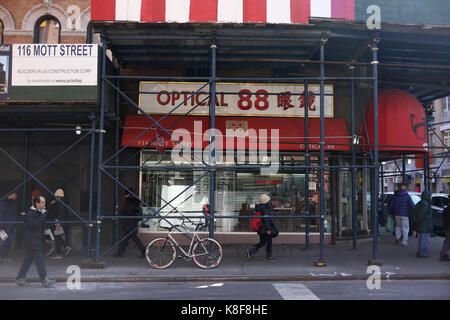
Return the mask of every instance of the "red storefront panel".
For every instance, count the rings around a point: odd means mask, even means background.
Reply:
[[[222,133],[223,138],[217,135],[218,149],[224,144],[224,149],[232,149],[225,139],[226,129],[236,130],[237,135],[245,137],[245,149],[250,149],[250,143],[254,143],[251,148],[252,150],[257,143],[267,144],[267,149],[271,150],[271,136],[276,134],[274,130],[278,130],[280,150],[305,150],[305,118],[273,118],[251,117],[216,117],[216,128]],[[196,146],[201,144],[203,149],[209,145],[208,138],[209,118],[201,116],[193,117],[169,116],[162,120],[161,125],[173,134],[183,129],[190,134],[186,136],[189,141],[182,142],[187,146],[194,147],[194,138],[198,139]],[[345,119],[335,118],[325,120],[325,150],[332,151],[339,151],[350,150],[350,139]],[[122,145],[124,147],[154,123],[144,116],[127,115],[125,119],[125,127],[122,138]],[[314,118],[309,120],[309,136],[310,150],[320,150],[320,119]],[[131,147],[141,147],[156,148],[156,140],[150,143],[156,136],[155,126],[130,144]],[[165,148],[173,148],[177,143],[166,133],[161,130],[165,143]],[[239,145],[236,137],[233,149],[242,149],[243,145]],[[163,116],[152,116],[157,121]]]

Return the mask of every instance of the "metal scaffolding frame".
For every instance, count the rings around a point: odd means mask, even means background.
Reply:
[[[311,81],[320,82],[320,137],[319,166],[311,166],[308,108],[305,108],[305,166],[281,166],[279,170],[305,170],[305,214],[293,216],[270,216],[274,218],[298,218],[306,220],[305,249],[310,248],[309,237],[310,232],[309,219],[320,219],[320,246],[319,257],[315,262],[315,266],[325,266],[324,224],[325,216],[325,172],[336,172],[351,171],[352,217],[352,248],[356,250],[357,244],[356,224],[357,220],[356,205],[356,169],[370,169],[374,176],[371,192],[373,204],[373,243],[370,264],[381,264],[378,251],[378,205],[377,196],[381,177],[381,192],[383,192],[383,168],[380,176],[380,157],[378,135],[378,69],[380,65],[378,59],[378,46],[382,37],[374,32],[368,41],[372,54],[370,63],[326,61],[325,57],[327,40],[334,35],[312,30],[308,37],[236,37],[216,36],[212,33],[206,36],[187,36],[182,34],[171,36],[161,34],[145,35],[126,33],[112,36],[116,39],[143,38],[157,40],[207,40],[210,57],[210,77],[136,76],[114,75],[106,74],[106,49],[116,50],[107,42],[111,39],[100,28],[102,44],[99,115],[91,114],[91,129],[81,129],[87,133],[40,169],[33,173],[22,165],[0,145],[0,151],[24,172],[24,181],[9,192],[19,189],[29,181],[34,180],[48,192],[53,193],[36,175],[43,171],[85,139],[91,137],[89,168],[89,200],[88,219],[83,218],[63,201],[63,206],[79,220],[63,222],[83,224],[88,230],[86,253],[87,258],[98,262],[114,248],[118,246],[128,235],[119,239],[118,234],[118,220],[123,219],[141,219],[140,223],[129,235],[150,219],[164,219],[177,230],[181,231],[169,220],[183,218],[198,218],[205,219],[205,215],[179,216],[160,216],[161,211],[204,177],[209,176],[209,203],[212,209],[208,217],[210,238],[215,236],[215,219],[228,219],[249,218],[253,216],[230,215],[215,216],[215,180],[217,171],[255,171],[264,167],[260,165],[242,166],[216,166],[215,149],[216,86],[217,82],[259,81],[272,82],[288,81],[303,82],[305,87],[305,98],[308,102],[308,86]],[[209,99],[210,143],[213,147],[212,152],[211,163],[198,166],[133,166],[119,163],[119,154],[133,142],[156,126],[171,137],[170,130],[179,120],[168,127],[163,127],[160,122],[188,100],[190,96],[158,120],[147,114],[121,89],[120,80],[132,80],[152,80],[198,81],[207,83],[199,91],[209,85],[209,92],[203,100],[179,118],[185,118],[200,105]],[[294,42],[313,41],[320,54],[320,60],[302,60],[305,65],[320,64],[320,76],[308,76],[307,70],[304,76],[263,78],[237,77],[217,77],[217,51],[220,39],[245,41],[285,41]],[[351,165],[325,165],[324,96],[324,81],[342,81],[350,83],[351,99]],[[144,170],[195,170],[205,172],[182,192],[173,198],[164,200],[165,205],[156,210],[129,189],[119,178],[119,171],[124,170]],[[355,116],[355,82],[373,82],[374,111],[374,142],[369,142],[364,146],[369,146],[370,164],[358,165],[356,121]],[[120,149],[120,98],[124,99],[136,110],[153,123],[125,146]],[[114,129],[115,141],[115,153],[105,160],[104,156],[106,127],[105,89],[109,86],[116,93]],[[119,217],[119,186],[129,192],[152,212],[152,216]],[[320,202],[318,215],[310,215],[308,182],[310,172],[318,171],[320,182]],[[114,215],[105,214],[102,207],[104,175],[114,181]],[[100,251],[102,223],[108,220],[114,221],[114,244],[104,252]],[[349,70],[349,77],[326,77],[326,67],[329,63],[345,65]],[[71,129],[37,128],[32,129],[0,128],[0,132],[13,131],[31,132],[35,131],[52,132],[75,131]],[[361,64],[372,66],[371,76],[354,76],[354,67]],[[426,152],[424,169],[428,188],[430,181],[430,169],[428,156]],[[95,169],[97,169],[97,203],[94,209],[94,189]],[[95,242],[95,257],[91,256],[92,243]],[[394,64],[385,64],[386,67],[395,68]],[[95,231],[95,239],[92,239],[92,231]],[[98,147],[96,143],[96,133],[98,137]],[[414,66],[422,69],[427,66]],[[98,158],[95,164],[96,149]],[[15,224],[24,222],[9,222]],[[107,170],[114,170],[113,174]],[[109,164],[114,160],[114,165]]]
[[[104,253],[100,253],[100,244],[101,222],[106,219],[119,219],[123,217],[102,215],[101,201],[102,197],[102,174],[107,176],[131,194],[152,211],[152,216],[146,216],[130,234],[150,219],[164,219],[175,228],[169,219],[190,218],[205,218],[205,216],[174,216],[166,217],[160,215],[161,210],[178,197],[165,201],[166,205],[158,210],[153,209],[150,205],[126,187],[118,178],[117,170],[190,170],[196,170],[206,172],[186,189],[182,193],[194,185],[204,176],[209,175],[209,205],[215,209],[215,176],[217,171],[224,170],[238,171],[243,170],[258,170],[264,167],[260,165],[244,166],[220,166],[216,165],[215,153],[216,149],[214,135],[216,111],[216,83],[220,81],[232,82],[243,81],[268,81],[272,82],[285,81],[304,81],[306,89],[309,81],[320,81],[320,166],[311,166],[309,148],[305,148],[307,163],[303,166],[281,166],[279,170],[304,170],[308,176],[311,171],[319,171],[320,183],[320,209],[318,215],[310,215],[307,201],[307,209],[304,215],[296,215],[295,218],[310,219],[316,218],[320,219],[320,248],[319,257],[315,262],[315,266],[325,266],[324,230],[325,210],[325,171],[342,170],[352,169],[352,191],[356,194],[356,168],[368,168],[373,170],[378,178],[379,155],[378,150],[378,92],[377,75],[378,65],[377,54],[379,38],[374,36],[371,47],[373,54],[373,76],[365,77],[355,77],[352,71],[349,77],[327,77],[325,71],[325,51],[327,38],[324,33],[315,39],[320,47],[320,77],[305,76],[303,77],[261,78],[229,77],[217,77],[216,71],[217,37],[211,35],[209,39],[210,47],[210,77],[174,77],[152,76],[108,76],[103,68],[101,76],[101,110],[100,114],[98,172],[97,197],[97,241],[95,261],[98,261],[115,247],[125,240],[128,235],[123,237]],[[138,166],[108,165],[113,158],[117,159],[119,153],[125,149],[134,141],[154,127],[158,127],[167,134],[172,137],[171,133],[159,123],[162,119],[156,121],[151,115],[147,114],[129,97],[116,85],[112,83],[111,79],[129,79],[179,81],[208,81],[210,102],[209,108],[210,130],[211,159],[209,165],[203,162],[203,166]],[[366,165],[357,165],[355,144],[352,140],[352,166],[325,166],[325,159],[324,102],[325,92],[324,87],[325,81],[350,81],[353,87],[354,81],[372,81],[375,100],[374,116],[375,126],[374,156],[372,164]],[[104,162],[102,152],[104,130],[103,126],[105,91],[105,86],[109,86],[144,116],[151,121],[152,125],[144,130],[130,142]],[[215,219],[251,218],[253,216],[237,216],[233,215],[215,216],[213,208],[209,216],[209,236],[214,237],[214,223]],[[380,263],[378,257],[378,228],[373,228],[373,245],[372,256],[369,263],[373,264]],[[356,248],[356,206],[353,202],[353,247]],[[103,48],[103,66],[105,61],[108,37],[100,30]],[[305,114],[305,130],[306,144],[309,145],[308,134],[309,116]],[[374,224],[378,225],[378,203],[376,200],[374,210]],[[180,40],[193,39],[193,37],[173,36],[170,40]],[[306,229],[306,239],[305,248],[309,248],[309,225]],[[185,102],[188,98],[163,116],[164,119]],[[151,40],[166,39],[165,36],[153,35]],[[355,134],[355,120],[352,116],[352,138]],[[354,90],[352,90],[352,111],[354,114]],[[272,38],[271,41],[285,41],[286,38]],[[309,188],[305,188],[305,199],[309,198]],[[198,105],[180,117],[188,116]],[[116,170],[115,176],[108,172],[108,168]],[[374,190],[378,189],[378,181],[374,179]],[[275,216],[279,218],[292,218],[292,216]],[[258,38],[246,38],[248,42]],[[139,216],[126,218],[143,219]],[[300,41],[303,39],[290,39],[290,41]]]

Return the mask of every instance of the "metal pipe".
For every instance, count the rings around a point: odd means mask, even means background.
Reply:
[[[92,219],[93,209],[93,195],[94,185],[95,163],[95,139],[96,137],[94,133],[97,125],[97,121],[95,116],[96,115],[92,114],[92,124],[91,147],[90,161],[89,180],[89,204],[88,213],[89,221],[93,220]],[[92,224],[88,225],[87,249],[87,259],[91,259],[91,248],[92,228],[93,228]]]
[[[258,170],[266,166],[214,166],[216,167],[208,166],[196,166],[192,165],[190,166],[120,166],[116,168],[123,170],[145,169],[150,170],[161,170],[159,171],[168,170],[178,171],[191,170],[201,171],[218,170]],[[317,166],[279,166],[278,168],[282,170],[286,169],[293,170],[301,170],[308,169],[311,171],[321,171]],[[357,165],[353,166],[324,166],[323,168],[327,171],[335,169],[348,169],[353,167],[356,168],[373,168],[373,165]],[[116,166],[105,166],[102,168],[109,169],[115,169]]]
[[[256,82],[261,81],[261,82],[296,81],[302,81],[306,80],[319,81],[323,78],[319,77],[290,77],[270,78],[230,77],[216,77],[216,82],[237,82],[241,81],[248,82]],[[173,77],[167,76],[163,77],[159,76],[122,76],[119,78],[128,79],[153,80],[162,80],[183,81],[189,80],[206,81],[210,79],[206,77]],[[345,80],[347,81],[352,79],[362,81],[374,81],[373,77],[325,77],[324,75],[323,80],[327,81],[332,80]],[[107,79],[112,79],[118,77],[109,75],[110,76],[104,77]]]
[[[321,214],[320,223],[320,250],[319,263],[323,263],[324,257],[324,229],[325,207],[325,181],[324,177],[325,157],[325,151],[324,147],[325,139],[325,134],[324,127],[325,129],[324,112],[324,92],[325,64],[321,63],[320,68],[320,73],[321,77],[320,84],[320,93],[321,97],[320,102],[320,172],[320,216]],[[325,61],[325,44],[327,39],[322,38],[321,41],[320,54],[320,58],[321,62]]]
[[[25,134],[25,139],[24,162],[24,166],[26,170],[29,170],[28,165],[28,156],[29,146],[30,134],[31,133],[27,132]],[[27,195],[26,188],[27,174],[25,171],[24,173],[23,180],[24,178],[23,185],[22,205],[22,211],[25,212],[28,205],[26,203],[26,193]]]
[[[374,182],[374,188],[373,192],[377,195],[378,193],[378,187],[379,171],[378,167],[379,163],[379,148],[378,144],[379,140],[378,133],[378,62],[378,51],[377,42],[376,38],[373,42],[372,49],[373,57],[372,62],[373,68],[374,86],[373,90],[374,96],[374,108],[373,112],[374,120],[374,169],[375,173]],[[378,201],[375,201],[373,211],[374,216],[373,237],[373,249],[372,262],[377,262],[378,254]]]
[[[116,91],[116,106],[115,111],[116,115],[115,128],[115,153],[117,154],[120,147],[120,96]],[[115,215],[119,217],[119,192],[118,185],[116,182],[114,185],[114,201]],[[118,220],[114,220],[114,230],[113,243],[117,242],[119,235],[119,225]],[[116,167],[115,172],[116,179],[119,180],[119,169]],[[119,155],[115,159],[115,165],[119,167]],[[120,77],[117,80],[117,86],[120,90]],[[117,71],[120,76],[120,64]]]
[[[210,128],[210,143],[211,147],[210,156],[210,165],[214,167],[216,164],[216,140],[215,131],[216,103],[216,63],[217,45],[214,39],[211,46],[211,69],[210,92],[210,97],[211,95],[209,112]],[[209,188],[209,200],[210,208],[209,217],[210,221],[209,226],[209,234],[210,238],[214,238],[214,223],[215,201],[215,170],[211,170],[209,174],[210,179]]]
[[[102,73],[101,86],[101,101],[100,120],[99,135],[98,158],[97,188],[97,218],[102,215],[102,173],[103,163],[104,133],[105,135],[104,126],[105,102],[105,79],[104,77],[106,73],[106,52],[107,48],[105,35],[102,33],[102,68],[101,75]],[[97,232],[96,243],[96,254],[95,261],[99,261],[100,255],[101,228],[101,224],[97,222],[96,227]]]
[[[309,139],[309,95],[308,80],[305,80],[304,88],[305,118],[305,165],[310,167]],[[310,214],[309,189],[309,169],[306,169],[305,174],[305,207],[306,215]],[[309,235],[310,231],[310,221],[307,217],[305,220],[305,249],[310,249],[310,239]],[[307,65],[305,65],[305,72],[307,76]]]
[[[356,146],[354,145],[355,141],[354,141],[356,134],[355,106],[354,80],[351,80],[351,123],[352,145],[351,149],[352,155],[352,166],[351,170],[352,190],[352,235],[353,233],[352,242],[352,248],[357,250],[357,211],[356,213],[357,205],[356,199],[357,195],[356,176],[357,174],[355,166],[356,164]],[[350,68],[352,76],[354,75],[354,68],[353,66]]]

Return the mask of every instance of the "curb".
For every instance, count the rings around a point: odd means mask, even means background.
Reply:
[[[302,275],[280,276],[241,276],[207,277],[191,277],[187,276],[181,277],[96,277],[82,278],[80,282],[91,283],[135,283],[140,282],[144,283],[157,282],[231,282],[248,281],[295,282],[331,281],[366,281],[370,275],[366,274],[364,275],[338,276],[320,276]],[[434,274],[412,274],[410,275],[381,275],[381,280],[386,280],[390,281],[399,280],[450,280],[450,274],[442,274],[438,275]],[[0,278],[0,283],[14,283],[15,279],[13,278]],[[52,278],[58,282],[66,282],[68,278],[58,277]],[[27,282],[40,282],[39,278],[28,278]]]

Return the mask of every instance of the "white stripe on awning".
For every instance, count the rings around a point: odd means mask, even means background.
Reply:
[[[267,22],[270,23],[291,23],[291,7],[290,0],[267,0]]]
[[[181,22],[179,23],[189,22],[190,4],[190,0],[166,0],[166,22]]]
[[[116,16],[116,20],[119,21],[140,21],[141,11],[141,1],[143,0],[116,0],[115,8]]]
[[[228,22],[243,23],[243,0],[218,0],[218,16],[217,18],[218,22]]]
[[[311,12],[310,16],[313,17],[322,17],[331,18],[331,0],[312,0],[311,3]]]

